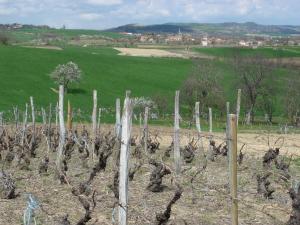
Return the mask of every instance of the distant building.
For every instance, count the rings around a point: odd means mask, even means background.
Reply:
[[[201,43],[201,45],[205,47],[208,46],[208,39],[209,38],[206,37],[202,38]]]
[[[239,42],[239,46],[248,47],[250,46],[250,43],[247,41],[242,40],[240,41]]]

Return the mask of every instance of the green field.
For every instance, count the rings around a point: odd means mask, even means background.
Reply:
[[[263,56],[271,58],[290,57],[300,57],[300,49],[299,47],[291,48],[293,47],[285,48],[287,47],[275,48],[259,48],[255,49],[249,48],[225,47],[209,47],[207,48],[194,48],[194,51],[211,56],[220,57],[231,57],[238,52],[240,54],[244,56],[262,55]]]
[[[23,43],[28,42],[39,39],[45,35],[54,35],[61,39],[66,41],[80,36],[81,35],[98,36],[106,38],[112,38],[112,39],[125,37],[126,36],[118,33],[102,31],[95,30],[73,29],[58,29],[48,28],[50,29],[42,28],[21,28],[19,29],[7,32],[7,33],[12,39],[14,41],[18,43]]]
[[[125,90],[131,89],[133,96],[151,96],[159,92],[171,98],[175,91],[180,85],[182,81],[186,76],[191,67],[191,61],[182,59],[167,59],[118,56],[116,51],[110,48],[67,48],[61,51],[55,50],[29,48],[12,46],[8,47],[0,46],[0,73],[2,84],[0,91],[0,108],[5,111],[15,105],[23,105],[29,100],[29,96],[34,96],[37,105],[44,106],[57,101],[57,94],[49,88],[58,88],[48,76],[58,64],[62,64],[71,61],[77,63],[83,72],[83,78],[80,84],[72,84],[70,90],[66,96],[76,108],[91,109],[92,103],[92,90],[95,89],[99,91],[99,102],[103,107],[114,106],[115,102],[115,98],[124,96]]]
[[[24,108],[25,103],[29,101],[29,97],[33,96],[37,105],[45,107],[49,105],[49,103],[56,104],[58,98],[57,94],[51,88],[57,89],[57,85],[50,79],[49,75],[58,64],[62,64],[71,61],[77,63],[83,72],[83,78],[81,82],[77,84],[72,84],[69,91],[66,96],[66,100],[70,100],[73,107],[78,108],[86,112],[90,112],[92,108],[92,89],[98,90],[99,96],[99,102],[101,107],[110,108],[114,108],[116,98],[124,96],[125,90],[132,90],[132,96],[152,96],[158,93],[168,97],[169,101],[169,112],[173,111],[173,100],[175,90],[179,89],[182,83],[192,68],[192,61],[186,59],[164,58],[147,58],[141,57],[119,56],[115,50],[111,48],[96,48],[67,47],[60,51],[56,50],[29,48],[14,46],[0,46],[0,74],[2,85],[0,92],[0,111],[6,111],[17,105],[22,108]],[[223,60],[215,60],[214,64],[222,76],[220,81],[225,91],[225,99],[231,102],[231,106],[235,104],[236,94],[236,83],[234,77],[234,71],[228,62]],[[297,79],[298,75],[282,68],[276,71],[277,79],[272,84],[278,86],[276,111],[274,116],[279,117],[283,117],[283,108],[284,96],[286,88],[286,78],[292,78]],[[211,49],[206,50],[222,53],[225,49]],[[186,111],[182,105],[182,114]],[[263,112],[257,112],[262,117]]]

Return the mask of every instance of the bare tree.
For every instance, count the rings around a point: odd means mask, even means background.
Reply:
[[[10,38],[9,37],[6,33],[2,32],[0,32],[0,44],[4,45],[8,45],[9,43]]]
[[[194,109],[194,104],[198,101],[200,102],[201,110],[202,112],[208,110],[208,107],[213,107],[218,109],[222,109],[225,103],[224,96],[224,92],[222,87],[219,82],[220,78],[219,71],[215,69],[215,66],[210,61],[204,60],[194,60],[194,66],[192,72],[188,76],[186,80],[182,84],[181,91],[181,100],[183,104],[188,106],[189,111],[191,115]]]
[[[155,94],[152,98],[156,105],[158,113],[160,116],[165,114],[168,109],[169,105],[169,101],[168,97],[162,94],[162,93],[159,93]]]
[[[300,109],[300,91],[299,93],[300,87],[300,82],[297,80],[292,79],[288,81],[287,89],[285,99],[285,112],[289,119],[292,124],[298,123],[297,122],[297,117],[299,113]]]
[[[235,70],[235,74],[238,76],[239,85],[243,88],[243,92],[247,106],[247,112],[246,123],[254,122],[254,112],[256,105],[258,97],[261,96],[264,90],[272,85],[273,85],[270,81],[271,76],[273,75],[273,71],[275,67],[275,63],[268,59],[260,55],[250,56],[242,56],[239,54],[235,54],[233,58],[233,65]]]
[[[276,109],[277,99],[277,89],[275,85],[274,84],[270,85],[264,84],[264,87],[261,92],[261,95],[258,100],[258,104],[261,110],[265,112],[267,114],[268,118],[267,118],[269,123],[272,123],[274,113]],[[267,80],[266,82],[268,82]]]
[[[50,75],[50,76],[57,84],[65,86],[64,87],[65,91],[67,90],[70,83],[75,82],[79,82],[81,78],[82,73],[77,64],[71,61],[66,64],[58,65],[55,69]]]

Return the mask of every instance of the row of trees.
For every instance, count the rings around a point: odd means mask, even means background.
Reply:
[[[245,114],[245,122],[248,124],[253,123],[255,119],[255,112],[260,111],[268,115],[268,121],[272,123],[273,116],[278,104],[283,103],[284,110],[291,122],[295,123],[300,107],[300,83],[299,79],[278,79],[279,76],[278,71],[282,69],[282,65],[279,61],[264,57],[260,55],[250,56],[243,56],[237,53],[233,57],[229,59],[229,64],[234,71],[232,79],[225,82],[233,82],[233,86],[242,89],[243,97],[243,103]],[[195,102],[199,100],[202,112],[206,112],[208,107],[212,107],[218,109],[221,113],[225,111],[225,98],[224,85],[221,72],[216,66],[213,60],[194,60],[194,68],[182,85],[181,90],[181,97],[182,103],[188,106],[190,113],[193,112]],[[287,70],[296,75],[300,75],[297,67],[289,66]],[[281,92],[285,96],[279,96]],[[283,84],[279,82],[286,80]],[[278,96],[281,98],[279,103]]]

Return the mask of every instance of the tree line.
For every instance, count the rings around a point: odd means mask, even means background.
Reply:
[[[254,55],[244,56],[237,51],[230,59],[225,59],[233,72],[233,79],[223,81],[222,71],[216,67],[215,61],[204,59],[195,59],[192,71],[188,75],[182,84],[181,89],[181,102],[185,104],[192,115],[194,108],[194,103],[199,100],[202,112],[208,112],[208,107],[212,107],[222,113],[225,113],[226,97],[224,89],[224,82],[231,82],[231,85],[237,89],[242,89],[242,93],[244,117],[246,124],[254,123],[256,114],[263,112],[266,116],[266,120],[271,124],[273,121],[273,116],[277,113],[278,107],[282,107],[281,109],[292,124],[299,125],[300,95],[300,82],[297,78],[300,74],[298,65],[286,63],[283,64],[280,59],[275,59],[267,58],[261,55]],[[284,70],[294,74],[294,76],[279,77],[283,74],[281,70]]]

